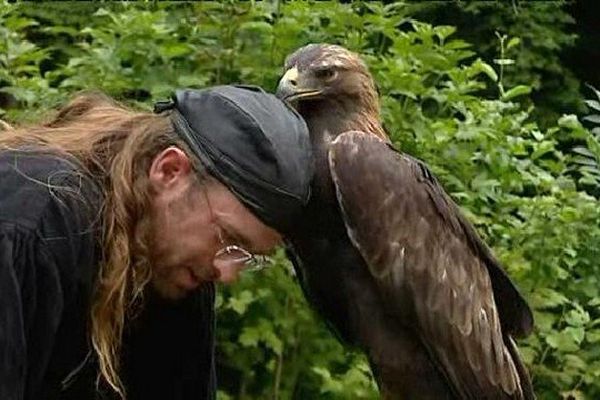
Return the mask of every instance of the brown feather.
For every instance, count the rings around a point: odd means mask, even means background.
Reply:
[[[407,311],[398,309],[399,304],[406,304],[405,297],[411,298],[418,331],[425,346],[444,372],[461,398],[523,399],[521,380],[510,353],[506,347],[494,299],[493,290],[487,270],[470,245],[448,197],[439,189],[437,194],[447,205],[441,210],[431,199],[431,187],[420,182],[421,167],[417,168],[415,160],[394,151],[379,139],[359,132],[349,132],[341,135],[332,143],[329,155],[331,172],[349,236],[362,255],[379,283],[382,292],[388,293],[387,312],[400,316]],[[439,211],[445,213],[444,218],[439,218]]]

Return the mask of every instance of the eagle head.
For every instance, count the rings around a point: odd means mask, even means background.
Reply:
[[[378,110],[378,97],[374,82],[364,61],[356,54],[338,45],[324,44],[309,44],[299,49],[286,58],[285,65],[285,72],[279,83],[276,94],[280,98],[294,105],[309,102],[333,102],[349,111],[357,107],[373,109]]]

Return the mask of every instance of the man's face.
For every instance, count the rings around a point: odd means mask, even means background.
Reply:
[[[152,268],[152,284],[162,296],[172,299],[182,298],[194,289],[202,282],[216,280],[224,282],[235,281],[244,264],[215,255],[226,246],[237,245],[254,254],[267,254],[282,240],[278,233],[261,222],[223,185],[214,179],[198,184],[188,158],[179,148],[171,147],[156,156],[151,167],[149,176],[154,194],[152,201],[152,242],[150,251]]]

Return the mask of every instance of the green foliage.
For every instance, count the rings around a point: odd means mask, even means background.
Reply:
[[[376,398],[374,385],[366,361],[361,357],[345,350],[314,317],[312,311],[308,309],[299,286],[295,283],[291,266],[286,262],[282,251],[275,257],[275,261],[270,268],[258,273],[246,273],[235,287],[224,288],[218,297],[219,321],[219,357],[221,390],[236,398],[315,398],[338,399],[345,398],[368,399]]]
[[[600,398],[600,249],[600,210],[596,197],[600,191],[600,145],[598,141],[600,98],[586,102],[593,113],[586,118],[593,130],[586,129],[574,114],[553,118],[545,114],[541,125],[537,108],[530,106],[532,93],[545,89],[545,73],[562,73],[557,58],[523,60],[530,51],[569,43],[569,34],[547,37],[547,30],[533,29],[540,20],[567,23],[561,9],[527,10],[530,30],[503,32],[502,25],[487,8],[485,29],[499,30],[499,37],[486,37],[486,46],[469,44],[453,26],[430,24],[414,19],[414,6],[408,4],[293,2],[216,2],[187,4],[92,4],[69,6],[78,18],[64,19],[60,13],[34,12],[28,5],[0,3],[0,94],[12,94],[18,103],[1,111],[4,118],[19,122],[31,118],[31,110],[51,107],[74,91],[93,88],[144,107],[178,87],[240,82],[258,84],[271,91],[275,86],[286,54],[309,42],[336,42],[364,54],[382,93],[382,116],[396,146],[426,161],[497,254],[533,306],[537,322],[534,335],[518,343],[532,372],[539,399]],[[221,290],[218,299],[219,321],[218,367],[220,399],[378,398],[365,358],[342,347],[308,307],[282,254],[278,254],[270,270],[245,276],[238,285]]]
[[[591,128],[591,133],[584,130],[580,130],[578,145],[573,146],[573,154],[570,161],[573,165],[573,169],[579,178],[579,182],[581,186],[586,188],[598,197],[600,185],[600,146],[598,140],[600,137],[600,91],[594,88],[591,88],[596,99],[584,100],[591,113],[582,119],[589,124]]]
[[[25,29],[38,25],[36,21],[15,13],[11,6],[0,1],[0,85],[2,97],[0,97],[0,117],[5,112],[3,108],[15,101],[21,102],[24,106],[31,107],[54,104],[58,92],[56,88],[51,87],[50,82],[45,78],[40,70],[40,65],[48,56],[48,50],[40,47],[27,40],[22,33]]]
[[[582,100],[579,92],[580,82],[562,61],[566,56],[565,51],[575,45],[576,35],[571,32],[575,22],[566,10],[569,2],[562,0],[552,1],[502,1],[446,2],[416,2],[412,5],[417,18],[437,24],[453,23],[458,29],[458,36],[474,44],[481,56],[488,59],[495,58],[499,53],[499,43],[494,40],[497,34],[507,35],[515,41],[506,49],[514,61],[505,78],[508,86],[527,85],[531,87],[532,95],[526,98],[527,102],[536,104],[533,114],[544,127],[550,127],[563,112],[583,112]]]

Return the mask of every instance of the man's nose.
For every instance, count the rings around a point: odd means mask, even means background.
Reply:
[[[237,281],[240,273],[243,269],[245,264],[237,263],[226,260],[215,259],[213,264],[219,275],[217,279],[220,282],[228,284]]]

